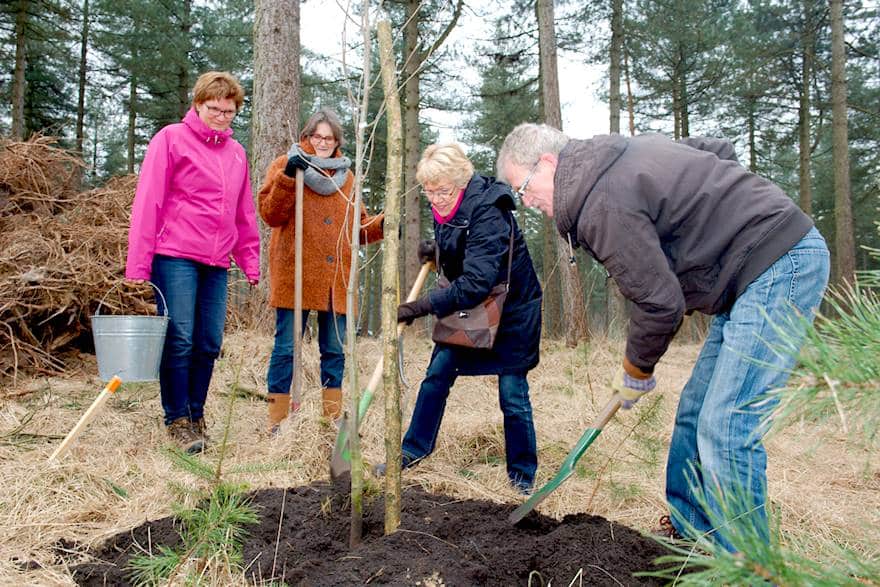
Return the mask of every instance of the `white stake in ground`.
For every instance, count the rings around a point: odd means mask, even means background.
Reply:
[[[114,394],[121,384],[121,379],[114,375],[99,394],[88,409],[58,447],[47,460],[51,463],[55,461],[66,453],[71,443],[82,431],[101,409],[111,395]]]

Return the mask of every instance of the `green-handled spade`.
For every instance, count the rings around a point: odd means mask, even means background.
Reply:
[[[510,523],[515,524],[521,520],[544,500],[547,496],[561,485],[574,471],[574,466],[586,450],[599,435],[605,426],[621,406],[621,398],[616,392],[580,438],[575,446],[568,454],[554,478],[538,490],[526,501],[510,514],[508,519]]]

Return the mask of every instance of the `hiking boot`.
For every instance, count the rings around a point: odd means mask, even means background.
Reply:
[[[204,417],[200,418],[192,421],[191,424],[193,429],[202,439],[204,443],[204,448],[206,448],[208,443],[210,439],[207,433],[207,428],[206,423]]]
[[[651,530],[651,534],[655,536],[669,540],[674,542],[683,540],[684,538],[678,531],[673,524],[669,515],[662,515],[658,522],[658,526]]]
[[[182,450],[189,454],[195,454],[203,451],[205,444],[204,440],[195,429],[192,422],[186,417],[182,417],[175,420],[167,426],[167,432],[172,441]]]

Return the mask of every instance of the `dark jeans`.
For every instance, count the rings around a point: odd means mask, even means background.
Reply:
[[[536,441],[526,373],[499,375],[499,402],[503,414],[507,471],[509,479],[520,488],[529,488],[533,485],[537,464]],[[449,392],[457,377],[452,350],[440,346],[436,351],[428,367],[426,376],[421,385],[410,424],[402,443],[403,467],[408,466],[433,452]]]
[[[321,387],[336,388],[341,387],[344,368],[344,357],[343,344],[346,334],[346,316],[318,310],[318,340],[321,359]],[[279,308],[276,311],[276,322],[275,339],[267,376],[268,393],[289,393],[293,374],[293,362],[292,358],[293,348],[294,310]],[[310,310],[304,310],[302,314],[302,325],[304,333]]]
[[[160,390],[166,425],[181,417],[197,420],[203,417],[205,401],[215,361],[220,352],[226,313],[227,270],[185,259],[156,255],[153,260],[151,278],[165,297],[170,319],[164,345],[160,371]],[[159,313],[165,312],[161,296],[156,295]]]

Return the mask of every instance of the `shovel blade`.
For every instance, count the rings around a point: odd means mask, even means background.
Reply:
[[[527,500],[511,513],[507,520],[512,524],[516,524],[521,520],[566,480],[572,475],[576,463],[585,451],[601,432],[602,428],[588,428],[563,462],[557,474],[547,483],[538,490]]]
[[[341,421],[330,462],[330,468],[331,480],[335,481],[342,475],[350,473],[351,469],[351,457],[349,447],[349,443],[350,435],[353,431],[353,426],[351,421],[345,413]],[[373,393],[369,388],[362,393],[358,409],[359,420],[363,420],[373,398]]]

